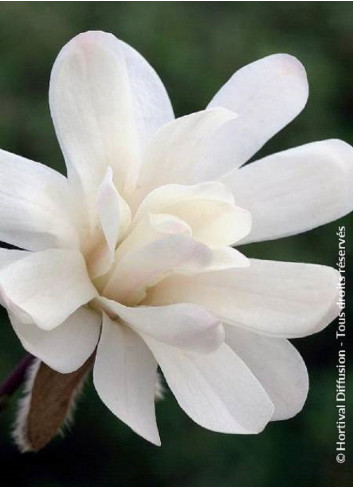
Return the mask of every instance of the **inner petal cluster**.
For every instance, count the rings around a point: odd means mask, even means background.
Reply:
[[[128,306],[136,306],[142,303],[148,291],[168,276],[177,274],[186,275],[221,269],[248,266],[248,260],[231,246],[248,234],[251,228],[251,217],[249,212],[237,206],[232,195],[221,182],[208,182],[196,185],[166,185],[152,190],[137,207],[135,213],[114,187],[112,170],[109,169],[98,190],[96,221],[90,236],[91,245],[85,255],[92,281],[101,296]]]

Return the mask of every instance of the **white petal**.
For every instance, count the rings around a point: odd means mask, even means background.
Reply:
[[[24,323],[33,323],[43,329],[49,330],[61,324],[76,310],[81,306],[89,302],[97,293],[88,276],[84,259],[78,251],[72,250],[61,250],[57,249],[32,253],[27,256],[0,270],[0,290],[7,309],[20,321]]]
[[[51,331],[45,331],[30,323],[26,324],[19,322],[15,316],[10,315],[11,322],[24,348],[29,352],[41,360],[53,369],[64,374],[72,372],[80,368],[93,352],[97,345],[100,333],[101,315],[86,307],[82,307],[66,319],[66,321]]]
[[[93,375],[95,387],[101,399],[112,412],[138,434],[156,445],[160,445],[160,441],[156,421],[154,403],[154,395],[157,378],[157,364],[148,348],[139,336],[129,328],[114,321],[104,314],[102,332],[97,351]]]
[[[0,248],[0,270],[10,265],[14,262],[27,256],[29,252],[21,250],[17,250],[11,249]]]
[[[307,397],[309,384],[307,370],[304,362],[298,351],[294,348],[288,340],[280,338],[271,338],[230,326],[226,326],[226,342],[251,370],[265,389],[275,407],[275,411],[272,420],[278,420],[291,418],[301,411]]]
[[[171,235],[171,236],[154,241],[125,255],[116,266],[109,280],[101,295],[128,305],[135,305],[141,301],[144,297],[146,292],[146,288],[160,280],[169,274],[176,271],[185,272],[192,272],[203,268],[209,265],[212,261],[212,253],[210,249],[204,245],[184,235]]]
[[[223,107],[237,113],[239,117],[225,126],[223,135],[225,151],[223,150],[223,158],[228,152],[229,158],[233,158],[234,166],[240,166],[253,156],[269,139],[290,122],[300,113],[306,103],[308,95],[308,84],[304,68],[296,58],[286,54],[277,54],[266,57],[248,65],[236,72],[214,97],[208,107],[212,108]],[[219,133],[219,147],[222,152],[221,136]]]
[[[110,250],[114,250],[117,243],[120,229],[120,216],[119,195],[112,180],[112,169],[108,167],[106,174],[98,190],[97,204],[98,214],[100,219],[100,223],[106,240]]]
[[[193,238],[210,246],[223,246],[233,244],[241,239],[249,233],[251,226],[251,216],[249,212],[235,205],[233,197],[227,188],[219,182],[206,182],[201,184],[188,186],[171,184],[160,187],[152,191],[141,204],[134,218],[134,222],[138,222],[141,217],[148,213],[165,213],[173,215],[183,220],[191,227]]]
[[[216,248],[212,249],[213,256],[211,264],[200,272],[207,271],[213,271],[234,268],[244,268],[250,266],[250,262],[248,258],[237,250],[228,246],[229,247]]]
[[[21,250],[17,250],[0,248],[0,270],[4,269],[5,268],[15,262],[25,257],[29,254],[29,252]],[[1,287],[0,289],[0,304],[4,307],[6,307],[6,301],[4,295],[1,290]]]
[[[131,222],[131,213],[129,207],[125,201],[119,194],[114,186],[112,170],[109,166],[104,178],[98,189],[97,204],[98,219],[104,238],[98,241],[97,248],[89,255],[89,266],[90,274],[93,278],[103,275],[108,272],[114,261],[116,245],[124,236]]]
[[[250,267],[204,273],[186,277],[178,276],[169,277],[151,289],[144,303],[148,305],[162,305],[179,302],[190,302],[203,305],[225,322],[265,335],[292,338],[310,335],[321,330],[329,324],[338,314],[338,284],[341,276],[334,268],[318,265],[257,260],[250,260]]]
[[[217,318],[209,313],[205,308],[192,304],[176,304],[159,307],[127,307],[114,301],[104,298],[100,298],[99,302],[110,315],[117,315],[122,320],[129,324],[135,331],[143,336],[147,335],[160,341],[173,346],[180,347],[186,350],[197,351],[207,353],[215,350],[224,342],[224,331],[222,326]]]
[[[115,183],[119,192],[129,190],[137,177],[142,152],[147,142],[157,128],[174,118],[167,94],[158,76],[148,63],[133,49],[110,34],[96,31],[80,34],[70,41],[60,52],[53,67],[50,84],[50,107],[56,131],[68,168],[69,177],[80,183],[85,193],[95,192],[108,166],[113,168]]]
[[[179,218],[168,214],[147,214],[132,228],[131,228],[129,233],[117,249],[115,257],[116,261],[121,260],[123,256],[159,239],[178,234],[188,236],[192,236],[192,231],[190,227],[186,222]]]
[[[194,184],[215,179],[233,168],[232,160],[218,158],[217,132],[224,124],[236,118],[235,113],[222,108],[194,113],[177,119],[165,125],[158,130],[147,147],[140,174],[137,188],[134,195],[135,202],[139,203],[153,188],[172,183],[177,184]]]
[[[241,243],[260,241],[287,236],[303,232],[337,219],[350,212],[353,208],[353,147],[339,140],[328,140],[309,144],[275,154],[241,168],[222,178],[223,182],[231,189],[236,200],[239,204],[251,212],[253,224],[250,234],[243,239]]]
[[[188,352],[149,339],[145,341],[151,349],[160,366],[168,384],[182,409],[198,424],[210,430],[226,433],[234,433],[247,434],[260,432],[271,418],[273,413],[273,406],[269,398],[259,382],[238,356],[225,343],[216,351],[206,355]]]
[[[0,150],[0,240],[24,249],[37,251],[50,247],[69,247],[73,248],[78,246],[78,235],[75,229],[75,211],[67,180],[64,176],[46,166],[10,153]]]

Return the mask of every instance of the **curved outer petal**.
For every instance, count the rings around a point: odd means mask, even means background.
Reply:
[[[102,331],[97,351],[93,374],[94,384],[97,391],[104,404],[119,418],[138,434],[156,445],[160,445],[160,441],[156,422],[154,402],[155,387],[157,379],[157,364],[150,351],[140,337],[129,328],[112,320],[104,313]]]
[[[176,304],[158,307],[147,307],[143,306],[131,308],[105,298],[99,298],[99,302],[110,315],[116,315],[130,326],[138,333],[143,336],[146,335],[156,339],[161,342],[188,350],[206,353],[216,350],[224,341],[224,330],[219,320],[208,312],[205,308],[192,304]]]
[[[151,349],[160,366],[169,386],[183,410],[198,424],[210,430],[226,433],[234,433],[247,434],[260,432],[271,419],[273,412],[273,405],[260,383],[238,356],[225,344],[214,352],[207,355],[188,352],[163,344],[150,338],[145,341]]]
[[[29,254],[25,257],[0,270],[0,291],[6,307],[13,316],[23,323],[33,323],[44,330],[50,330],[64,322],[74,311],[94,298],[97,293],[88,276],[84,259],[78,251],[70,250],[49,249],[49,250]]]
[[[304,362],[298,351],[294,348],[288,340],[280,338],[270,338],[237,328],[226,324],[226,342],[251,370],[265,389],[275,407],[275,411],[272,420],[279,420],[291,418],[301,411],[307,397],[309,385],[308,373]]]
[[[172,235],[155,241],[154,241],[125,255],[116,266],[109,280],[102,293],[102,295],[106,297],[128,305],[136,305],[144,298],[146,291],[146,287],[150,286],[174,271],[189,272],[199,270],[209,265],[212,261],[212,252],[208,247],[184,235]]]
[[[337,219],[350,212],[353,208],[353,147],[339,140],[328,140],[308,144],[272,155],[250,164],[223,177],[222,181],[231,189],[236,200],[239,204],[251,212],[253,223],[251,231],[240,243],[244,243],[274,239],[303,232]]]
[[[160,187],[152,191],[141,204],[135,216],[133,224],[137,222],[145,215],[149,213],[165,213],[173,215],[183,220],[191,227],[193,238],[210,246],[224,246],[233,244],[241,239],[249,233],[251,228],[251,216],[248,211],[237,206],[231,193],[226,186],[219,182],[206,182],[191,186],[172,184]]]
[[[221,150],[225,147],[229,158],[233,159],[234,165],[239,167],[254,155],[268,140],[297,116],[305,106],[308,95],[308,83],[304,68],[296,58],[286,54],[275,54],[254,62],[237,71],[215,96],[209,104],[208,108],[224,107],[238,114],[239,118],[223,127],[223,145],[221,133],[219,136],[218,144]]]
[[[36,251],[51,247],[57,247],[74,248],[79,246],[79,239],[75,226],[75,211],[76,207],[73,203],[67,179],[62,175],[46,166],[8,152],[0,150],[0,240],[18,247],[29,250]]]
[[[143,160],[136,190],[133,196],[135,205],[139,203],[154,188],[171,183],[176,184],[194,184],[215,179],[233,168],[232,159],[219,157],[220,148],[217,142],[217,133],[220,127],[237,117],[234,112],[221,108],[217,108],[198,112],[179,118],[165,125],[158,130],[147,147]]]
[[[21,250],[16,250],[10,249],[0,248],[0,271],[15,262],[25,257],[29,254],[29,252]],[[4,307],[6,307],[6,301],[0,287],[0,304]]]
[[[60,52],[53,67],[50,84],[50,107],[57,135],[67,164],[69,178],[79,182],[87,195],[95,191],[109,165],[113,168],[116,186],[119,192],[130,191],[136,180],[143,148],[156,129],[173,118],[172,108],[162,83],[153,69],[134,49],[117,39],[113,35],[97,31],[80,34],[71,40]]]
[[[338,303],[338,287],[340,275],[334,268],[318,265],[280,262],[251,259],[249,268],[241,268],[200,274],[186,277],[178,276],[169,277],[152,288],[144,302],[147,305],[160,305],[186,301],[203,305],[225,322],[265,335],[292,338],[306,336],[322,330],[336,317],[339,311]]]
[[[24,348],[56,371],[66,374],[74,371],[81,367],[94,351],[97,345],[100,333],[101,315],[94,311],[83,306],[70,316],[59,326],[53,330],[49,331],[45,331],[30,323],[26,324],[21,323],[15,316],[9,315],[12,325]]]

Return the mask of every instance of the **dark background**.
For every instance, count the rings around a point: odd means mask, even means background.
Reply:
[[[217,90],[235,70],[254,60],[276,52],[286,52],[297,56],[306,66],[312,92],[307,107],[295,121],[272,140],[260,153],[265,154],[315,140],[336,137],[353,143],[353,6],[351,2],[140,2],[0,2],[0,147],[65,171],[51,123],[47,102],[48,82],[51,66],[60,48],[72,37],[81,31],[99,29],[111,32],[139,50],[157,70],[166,85],[178,116],[202,109]],[[75,424],[65,438],[56,440],[43,453],[20,455],[12,443],[9,435],[15,409],[14,402],[0,416],[0,480],[2,486],[94,486],[135,486],[260,486],[347,486],[353,483],[352,422],[353,372],[348,372],[348,448],[346,465],[335,463],[336,424],[335,387],[337,348],[334,323],[321,334],[295,341],[308,366],[311,382],[309,397],[304,410],[295,419],[270,424],[262,434],[255,436],[231,436],[208,432],[190,421],[178,407],[170,393],[157,409],[163,447],[157,448],[140,439],[105,408],[90,385],[80,402]],[[347,225],[348,266],[352,272],[352,218],[346,218],[301,236],[244,247],[247,256],[335,265],[337,252],[337,225]],[[0,377],[4,377],[24,354],[2,310],[0,320]],[[348,326],[352,319],[352,300],[348,289]],[[352,291],[351,275],[348,285]]]

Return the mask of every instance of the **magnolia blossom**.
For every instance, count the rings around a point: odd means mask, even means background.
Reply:
[[[51,114],[67,168],[67,178],[48,167],[2,150],[0,154],[0,239],[20,249],[0,249],[0,293],[14,329],[25,349],[61,374],[75,371],[95,352],[93,376],[95,388],[105,405],[135,432],[155,444],[160,444],[155,415],[154,397],[158,364],[180,407],[198,424],[215,432],[248,434],[260,432],[269,421],[290,418],[302,409],[308,390],[307,370],[301,357],[288,340],[320,331],[336,317],[338,272],[327,266],[249,259],[232,246],[297,234],[343,216],[352,209],[353,149],[339,139],[314,142],[243,165],[276,133],[287,124],[304,108],[309,90],[304,69],[296,59],[286,54],[273,55],[255,62],[235,73],[203,110],[175,120],[169,98],[157,74],[139,53],[110,34],[89,31],[74,38],[61,50],[51,73],[49,98]]]

